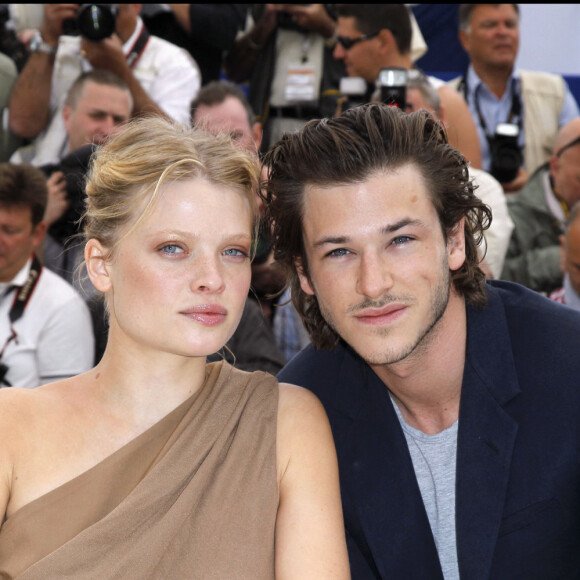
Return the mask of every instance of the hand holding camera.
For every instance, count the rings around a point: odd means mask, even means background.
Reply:
[[[53,46],[57,45],[60,37],[63,33],[63,22],[76,19],[77,12],[79,8],[80,4],[44,4],[44,16],[41,28],[41,34],[45,43]]]

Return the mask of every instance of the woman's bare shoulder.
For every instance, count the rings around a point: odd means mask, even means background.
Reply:
[[[76,381],[72,378],[31,389],[17,388],[10,388],[0,389],[0,436],[4,442],[16,436],[20,441],[24,433],[33,433],[37,424],[41,423],[45,426],[52,416],[54,420],[59,408],[64,409],[68,397],[67,394],[71,392],[72,383]]]
[[[279,390],[278,425],[277,429],[278,439],[277,443],[278,453],[278,462],[281,476],[284,474],[286,462],[299,455],[303,458],[310,456],[314,457],[325,454],[330,450],[334,451],[332,436],[325,410],[317,397],[307,389],[292,384],[280,383]]]

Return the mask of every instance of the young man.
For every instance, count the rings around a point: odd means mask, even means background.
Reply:
[[[288,269],[295,303],[315,343],[293,359],[281,373],[280,378],[309,388],[319,396],[329,415],[338,452],[345,519],[353,580],[387,578],[471,579],[576,577],[580,570],[580,503],[579,436],[580,316],[514,283],[486,282],[478,263],[478,247],[490,210],[474,195],[465,158],[447,144],[443,128],[424,112],[407,115],[395,108],[372,104],[350,110],[338,118],[311,122],[298,133],[286,135],[269,153],[264,161],[269,168],[268,205],[278,261]]]

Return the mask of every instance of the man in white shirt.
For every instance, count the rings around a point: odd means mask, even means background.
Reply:
[[[42,266],[34,252],[41,244],[47,227],[42,220],[47,198],[46,180],[42,172],[29,165],[2,163],[0,170],[0,387],[13,386],[31,388],[90,370],[94,361],[94,338],[89,310],[82,298],[71,286],[57,275]]]
[[[10,99],[10,127],[15,134],[29,139],[36,138],[37,150],[32,162],[36,166],[55,163],[66,139],[66,133],[62,112],[67,93],[75,79],[83,72],[96,68],[109,70],[124,80],[130,89],[134,104],[133,115],[148,114],[164,114],[183,124],[189,124],[189,105],[201,86],[201,78],[197,65],[186,51],[159,38],[149,35],[139,16],[141,4],[119,4],[115,33],[108,38],[98,41],[63,35],[63,22],[77,17],[77,5],[45,4],[41,31],[31,41],[31,54],[12,91]]]

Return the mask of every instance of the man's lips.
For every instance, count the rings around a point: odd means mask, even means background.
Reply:
[[[370,308],[362,310],[355,315],[355,318],[359,321],[365,324],[377,325],[392,322],[400,317],[407,310],[407,305],[400,303],[394,303],[381,308]]]
[[[227,315],[227,309],[221,306],[213,304],[205,304],[203,305],[195,306],[179,313],[206,326],[214,326],[223,322]]]

